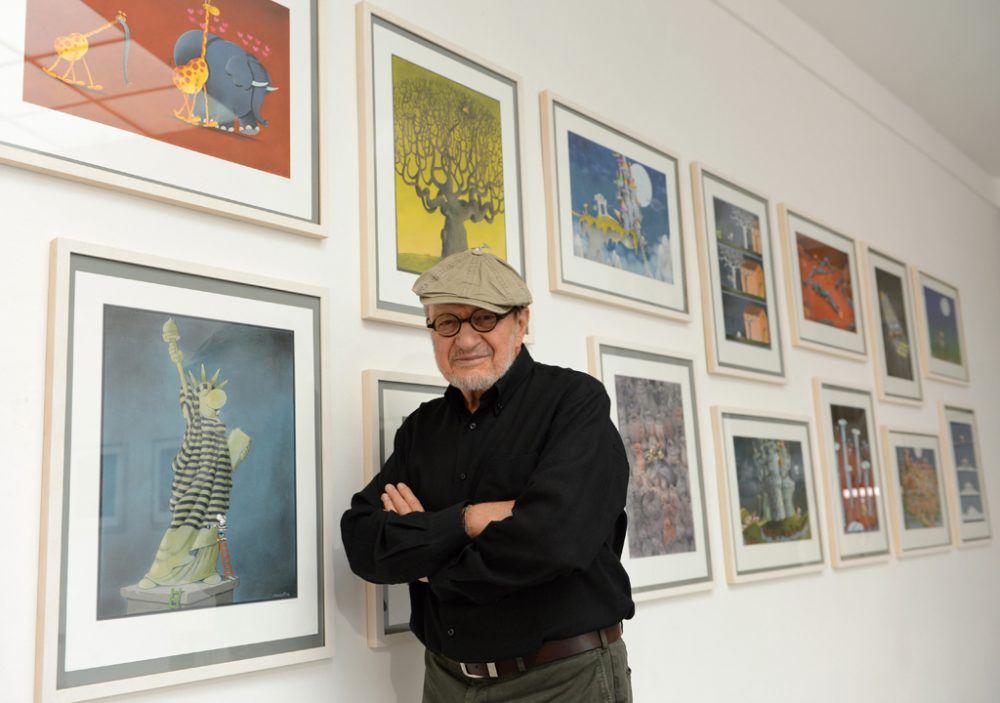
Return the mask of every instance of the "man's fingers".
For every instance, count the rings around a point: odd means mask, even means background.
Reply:
[[[400,495],[405,501],[411,510],[415,512],[423,512],[424,508],[419,500],[408,486],[401,482],[396,486]]]
[[[389,496],[385,492],[381,496],[381,501],[383,505],[385,511],[392,512],[396,512],[391,500]]]
[[[401,515],[405,515],[413,511],[407,502],[400,493],[396,486],[392,484],[386,484],[385,493],[390,500],[393,507],[393,511]]]

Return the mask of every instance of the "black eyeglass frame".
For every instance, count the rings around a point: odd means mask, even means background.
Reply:
[[[482,308],[477,308],[471,312],[468,317],[462,318],[452,313],[443,313],[437,316],[433,321],[427,320],[426,327],[433,330],[443,337],[450,338],[458,335],[461,330],[462,324],[467,323],[476,331],[482,333],[487,333],[493,330],[504,318],[521,309],[521,306],[516,306],[504,313],[498,313]],[[478,327],[474,324],[473,319],[479,312],[486,312],[494,315],[494,323],[485,329]],[[436,328],[442,318],[451,318],[458,322],[458,326],[453,334],[444,334]]]

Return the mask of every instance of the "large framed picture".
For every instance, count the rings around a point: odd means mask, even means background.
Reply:
[[[779,208],[779,219],[782,235],[785,269],[785,278],[792,340],[797,346],[863,360],[867,357],[855,243],[853,239],[795,211],[782,204]]]
[[[918,367],[914,318],[906,264],[861,242],[863,267],[866,272],[869,295],[867,308],[875,365],[876,388],[881,400],[906,404],[919,404],[924,396]]]
[[[889,527],[885,507],[881,460],[877,447],[873,399],[869,391],[813,378],[813,386],[818,426],[820,456],[825,478],[826,513],[832,563],[836,568],[887,560],[890,555]]]
[[[413,326],[424,326],[423,311],[411,289],[417,277],[444,257],[469,248],[481,248],[503,259],[524,275],[520,167],[520,79],[362,2],[357,8],[362,198],[362,317]]]
[[[692,164],[692,185],[698,236],[708,371],[783,384],[785,374],[772,257],[769,200],[696,164]]]
[[[0,82],[0,162],[49,173],[315,237],[325,236],[325,218],[321,211],[318,67],[317,0],[214,0],[186,4],[141,0],[10,0],[0,10],[7,50]]]
[[[626,506],[629,522],[622,560],[631,580],[633,599],[641,600],[681,594],[711,588],[713,579],[706,514],[697,407],[692,358],[663,351],[588,337],[590,372],[603,382],[611,399],[611,418],[619,430],[627,452],[631,473]]]
[[[947,448],[945,455],[949,469],[946,480],[947,491],[950,498],[951,527],[958,547],[989,545],[992,540],[992,533],[987,490],[975,414],[972,409],[939,403],[940,431]]]
[[[423,403],[442,396],[448,385],[437,377],[367,369],[363,374],[364,420],[364,482],[365,486],[376,475],[392,453],[395,434],[407,417]],[[383,648],[410,632],[410,606],[408,584],[394,584],[390,585],[366,583],[367,629],[369,648]]]
[[[817,505],[809,424],[807,418],[726,409],[715,406],[712,410],[713,425],[716,447],[719,493],[728,582],[737,583],[818,571],[823,568],[824,559]]]
[[[324,436],[328,436],[324,352],[327,293],[321,289],[58,239],[52,247],[41,574],[39,596],[37,698],[41,701],[78,701],[331,656],[332,571],[322,518],[330,512],[324,478]]]
[[[935,435],[882,426],[882,431],[887,470],[888,495],[895,535],[894,542],[897,556],[902,557],[948,549],[951,542],[947,504],[943,479],[943,470],[938,440]]]
[[[969,383],[968,350],[965,341],[961,305],[957,288],[912,267],[912,274],[922,337],[921,350],[922,367],[926,376],[932,379],[965,385]]]
[[[678,180],[678,159],[668,152],[546,91],[540,94],[549,237],[549,282],[552,290],[675,319],[689,320]]]

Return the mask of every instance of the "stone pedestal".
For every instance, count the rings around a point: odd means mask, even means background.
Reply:
[[[141,588],[136,584],[120,588],[120,593],[127,601],[127,615],[174,610],[202,608],[232,603],[234,599],[234,592],[239,583],[239,578],[237,577],[212,585],[201,582],[174,586],[158,586],[148,589]]]

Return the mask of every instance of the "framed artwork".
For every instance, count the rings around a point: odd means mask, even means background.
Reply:
[[[782,233],[787,297],[790,313],[792,340],[797,346],[863,360],[867,357],[855,243],[853,239],[795,211],[782,204],[779,208],[779,220]]]
[[[367,369],[363,374],[364,420],[364,486],[376,475],[392,453],[395,435],[405,419],[423,403],[442,396],[448,385],[439,377]],[[410,606],[408,584],[387,585],[366,583],[367,624],[368,646],[374,648],[387,647],[399,636],[410,632]]]
[[[633,599],[641,600],[711,589],[713,580],[706,514],[697,407],[692,358],[658,350],[627,345],[589,336],[588,341],[590,372],[603,382],[611,399],[611,416],[623,439],[631,471],[627,499],[628,528],[622,559],[632,585]]]
[[[723,541],[726,552],[727,579],[731,584],[822,570],[824,561],[817,507],[809,426],[807,418],[746,412],[713,407],[713,420],[716,445],[720,506],[723,523]]]
[[[912,274],[922,335],[921,353],[922,367],[926,376],[932,379],[966,385],[970,381],[960,299],[958,289],[913,267]]]
[[[524,275],[520,167],[520,79],[362,2],[357,9],[362,193],[362,317],[413,326],[424,327],[423,311],[411,289],[417,277],[444,257],[469,248],[481,248],[503,259]]]
[[[886,459],[889,500],[895,534],[896,555],[902,557],[948,549],[951,542],[948,511],[943,480],[942,462],[937,437],[931,434],[889,428],[882,426],[882,433]]]
[[[881,400],[909,404],[920,404],[923,394],[916,352],[914,319],[906,264],[861,242],[863,266],[866,272],[869,295],[867,309],[874,355],[876,387]]]
[[[324,436],[328,436],[324,352],[327,293],[320,289],[58,239],[52,246],[41,575],[39,596],[37,700],[73,702],[331,656],[332,569],[324,540],[323,516],[331,512],[324,486]]]
[[[692,181],[699,246],[708,371],[779,383],[784,383],[784,370],[772,260],[770,220],[768,200],[696,164],[692,164]]]
[[[549,235],[549,278],[551,290],[676,319],[689,320],[679,194],[678,158],[546,91],[540,94]]]
[[[880,455],[877,448],[873,399],[871,392],[813,378],[813,387],[817,418],[821,461],[824,470],[827,524],[832,562],[835,567],[849,566],[887,560],[890,554],[889,529],[885,507]]]
[[[7,51],[0,88],[0,162],[36,170],[315,237],[325,236],[325,220],[321,219],[317,10],[317,0],[209,0],[203,3],[166,3],[153,0],[12,0],[0,9]]]
[[[946,479],[947,492],[950,497],[951,528],[959,547],[987,545],[993,540],[984,472],[982,468],[982,454],[979,447],[977,423],[973,409],[951,406],[940,402],[938,406],[942,437],[947,447],[945,462],[951,466]]]

